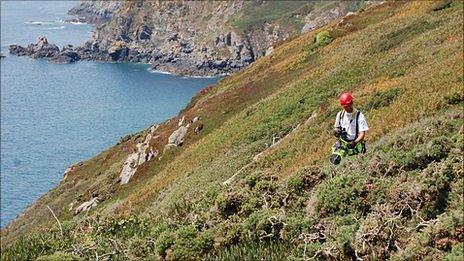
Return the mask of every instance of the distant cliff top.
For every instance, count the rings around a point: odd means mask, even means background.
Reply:
[[[69,12],[78,16],[84,20],[98,25],[93,38],[88,45],[98,49],[95,59],[101,60],[141,62],[152,64],[154,69],[189,75],[209,75],[226,74],[237,71],[259,58],[271,53],[274,47],[284,41],[304,32],[315,29],[350,12],[365,8],[375,2],[355,1],[342,2],[328,1],[145,1],[93,1],[81,3]]]

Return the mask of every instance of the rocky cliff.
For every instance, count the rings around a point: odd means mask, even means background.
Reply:
[[[118,10],[122,5],[124,1],[82,1],[75,7],[68,11],[68,14],[75,16],[77,21],[89,23],[99,25],[104,23],[111,19],[114,13],[118,11]]]
[[[239,70],[259,58],[271,53],[274,47],[280,43],[303,32],[315,29],[352,11],[356,11],[380,1],[353,1],[347,2],[325,1],[146,1],[125,1],[121,2],[105,1],[83,2],[69,12],[81,20],[97,24],[93,38],[76,49],[65,49],[78,53],[70,60],[67,54],[57,53],[58,58],[51,59],[60,62],[79,60],[100,60],[122,62],[139,62],[152,64],[153,69],[188,75],[207,75],[228,74]],[[12,53],[21,54],[13,49]],[[41,56],[30,53],[36,57]]]

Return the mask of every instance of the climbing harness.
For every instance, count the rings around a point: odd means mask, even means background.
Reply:
[[[332,150],[332,154],[330,158],[330,162],[335,165],[338,165],[343,157],[356,155],[360,153],[366,153],[366,147],[364,141],[357,143],[354,148],[349,148],[349,144],[357,138],[359,131],[358,121],[359,119],[360,111],[356,110],[355,117],[350,120],[350,125],[354,119],[356,124],[355,131],[355,137],[352,141],[347,138],[347,132],[345,128],[341,128],[341,121],[343,118],[345,111],[343,110],[339,113],[338,124],[340,131],[340,135],[338,141],[333,145]]]

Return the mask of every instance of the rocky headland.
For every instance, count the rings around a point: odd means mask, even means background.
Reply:
[[[81,60],[92,60],[114,62],[137,62],[150,64],[154,70],[166,71],[176,74],[203,76],[233,73],[250,64],[260,57],[270,54],[276,45],[303,32],[315,29],[341,16],[379,2],[380,1],[354,1],[349,3],[328,1],[314,2],[292,1],[279,2],[253,1],[175,1],[143,2],[123,1],[119,2],[109,1],[84,1],[68,12],[76,17],[75,21],[95,24],[95,31],[91,39],[81,46],[75,47],[68,45],[61,49],[47,41],[45,37],[39,37],[36,43],[24,47],[16,45],[10,45],[10,54],[27,55],[34,58],[44,58],[57,63],[69,63]]]

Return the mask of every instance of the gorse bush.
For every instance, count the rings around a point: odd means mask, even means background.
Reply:
[[[311,43],[309,47],[309,51],[314,51],[319,48],[321,48],[328,45],[329,44],[333,41],[333,37],[331,35],[329,31],[322,31],[318,33],[314,39],[313,43]]]
[[[372,98],[368,100],[369,101],[365,104],[364,109],[369,110],[373,109],[377,109],[381,107],[387,106],[399,95],[403,92],[402,89],[396,88],[391,88],[393,89],[388,89],[384,91],[377,91],[372,94]]]
[[[463,103],[464,101],[464,93],[460,92],[456,92],[446,96],[444,98],[446,103],[449,104],[453,105]]]

